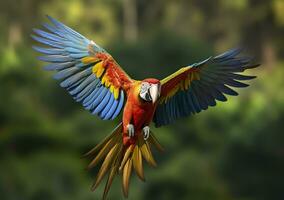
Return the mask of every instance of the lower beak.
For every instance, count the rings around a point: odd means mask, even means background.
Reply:
[[[157,84],[155,84],[151,86],[150,90],[150,94],[152,101],[153,104],[156,102],[159,96],[159,85]]]

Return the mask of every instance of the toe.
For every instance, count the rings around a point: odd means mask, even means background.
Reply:
[[[148,139],[150,134],[150,130],[149,126],[147,126],[143,128],[143,132],[144,140],[147,140]]]

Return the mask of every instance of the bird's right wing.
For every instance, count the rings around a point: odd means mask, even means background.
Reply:
[[[167,77],[161,81],[161,94],[157,108],[153,120],[156,126],[160,126],[168,124],[179,118],[188,116],[206,109],[210,106],[216,106],[216,100],[225,101],[228,99],[223,94],[233,95],[237,95],[237,93],[229,87],[244,87],[249,86],[241,81],[249,80],[255,78],[255,76],[248,76],[237,73],[259,66],[251,63],[251,58],[247,57],[238,56],[240,52],[240,49],[234,49],[215,57],[211,57],[201,62],[182,68],[173,74]]]
[[[47,30],[34,29],[34,32],[38,35],[32,35],[33,39],[44,45],[45,46],[34,46],[33,48],[37,51],[46,55],[40,56],[39,59],[50,63],[45,68],[46,70],[50,70],[58,72],[54,76],[55,79],[60,80],[60,86],[66,88],[76,101],[82,103],[85,108],[93,114],[97,114],[100,118],[106,120],[113,119],[121,112],[125,98],[125,93],[132,82],[132,79],[126,74],[112,57],[102,48],[92,41],[58,21],[48,16],[48,17],[52,24],[42,24]]]

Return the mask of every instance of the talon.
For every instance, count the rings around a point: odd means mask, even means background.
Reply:
[[[128,132],[129,137],[133,137],[134,135],[134,126],[132,124],[128,124],[127,126]]]
[[[150,127],[149,126],[146,126],[143,128],[143,132],[144,140],[147,140],[149,138],[150,132]]]

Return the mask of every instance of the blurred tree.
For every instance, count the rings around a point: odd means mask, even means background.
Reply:
[[[124,23],[124,36],[126,41],[136,41],[137,39],[138,30],[137,17],[137,11],[136,0],[123,0],[123,5]]]

